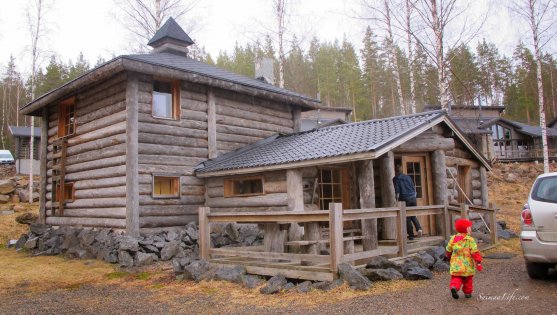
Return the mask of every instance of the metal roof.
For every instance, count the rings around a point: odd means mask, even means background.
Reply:
[[[196,173],[200,174],[230,170],[278,165],[304,161],[316,160],[325,158],[351,155],[361,153],[376,151],[388,146],[423,127],[427,127],[434,121],[440,122],[447,114],[443,111],[432,111],[424,113],[359,122],[320,128],[304,132],[286,135],[276,135],[236,151],[231,152],[212,160],[199,164],[196,168]]]
[[[275,86],[256,79],[237,74],[215,66],[199,61],[179,55],[168,53],[157,53],[153,54],[124,55],[123,58],[134,60],[154,65],[166,67],[187,72],[198,74],[216,79],[232,82],[242,85],[260,89],[281,94],[300,98],[315,102],[319,101],[298,93]]]
[[[194,44],[193,40],[188,36],[172,17],[170,17],[157,32],[153,36],[148,43],[149,46],[155,46],[157,42],[165,39],[169,39],[185,43],[186,46]]]
[[[477,118],[472,118],[456,117],[451,115],[451,118],[454,122],[464,133],[469,134],[491,134],[491,130],[485,129],[480,128],[482,121]]]
[[[31,127],[27,127],[9,126],[9,130],[10,132],[13,136],[26,137],[30,137],[31,135]],[[37,127],[34,127],[34,137],[36,138],[40,138],[41,136],[41,128]]]
[[[500,121],[512,126],[513,126],[515,131],[529,136],[536,137],[542,137],[542,132],[541,127],[537,126],[533,126],[519,122],[503,118],[497,118],[486,122],[479,127],[484,128],[489,128],[494,124]],[[557,137],[557,129],[546,127],[548,137]]]

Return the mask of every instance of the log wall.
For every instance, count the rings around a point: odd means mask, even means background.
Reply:
[[[45,193],[46,223],[56,225],[100,226],[104,227],[126,228],[126,97],[127,75],[118,75],[90,89],[80,92],[76,96],[76,133],[68,137],[68,144],[66,164],[66,182],[74,182],[75,196],[75,201],[66,203],[63,217],[53,216],[51,208],[52,202],[52,166],[53,142],[58,136],[58,106],[50,107],[47,120],[48,126],[48,141],[46,149],[46,178]]]
[[[466,177],[466,183],[472,188],[468,192],[467,196],[474,205],[480,205],[487,206],[487,178],[481,176],[481,171],[482,165],[464,146],[460,141],[455,141],[456,144],[453,150],[446,151],[446,160],[447,192],[447,201],[450,203],[458,203],[459,192],[460,190],[457,184],[458,182],[459,176],[464,176],[464,174],[459,174],[459,166],[469,167],[468,175]],[[465,186],[460,188],[466,190]]]

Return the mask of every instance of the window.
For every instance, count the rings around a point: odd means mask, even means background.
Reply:
[[[243,196],[247,196],[260,195],[264,193],[263,188],[263,179],[260,177],[253,178],[233,179],[226,179],[224,185],[224,197]]]
[[[343,203],[342,188],[342,182],[341,169],[319,169],[319,203],[320,209],[326,210],[329,209],[329,203]]]
[[[158,118],[173,119],[177,120],[180,116],[180,85],[179,81],[159,81],[155,80],[153,84],[153,93],[152,116]]]
[[[161,176],[153,175],[153,192],[152,196],[155,198],[180,198],[180,176]]]
[[[75,104],[76,98],[72,97],[61,102],[59,106],[58,121],[58,137],[63,137],[71,135],[75,133],[76,127],[76,119]]]
[[[65,183],[62,187],[60,184],[56,184],[55,189],[54,200],[52,201],[56,202],[61,201],[61,197],[63,193],[64,198],[62,199],[65,201],[73,202],[75,198],[74,196],[75,192],[73,183]]]

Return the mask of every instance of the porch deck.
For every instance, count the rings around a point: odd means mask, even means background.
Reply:
[[[452,216],[468,217],[469,210],[488,213],[492,240],[496,240],[495,210],[486,208],[464,205],[457,207],[447,205],[437,206],[406,207],[402,202],[399,207],[391,208],[343,210],[341,204],[332,204],[329,211],[252,212],[230,213],[210,213],[210,209],[206,207],[200,208],[200,231],[199,240],[201,257],[217,265],[244,265],[248,273],[269,276],[281,273],[290,278],[320,281],[331,281],[338,276],[338,264],[345,262],[357,266],[365,264],[371,257],[383,255],[394,259],[406,257],[426,248],[440,243],[452,233]],[[291,222],[306,223],[319,223],[324,226],[328,225],[328,236],[310,239],[306,236],[303,241],[286,242],[282,247],[283,251],[270,251],[264,246],[257,246],[225,248],[211,248],[210,224],[218,222],[254,223],[273,224],[287,224]],[[365,250],[361,242],[365,237],[357,230],[343,228],[343,222],[367,220],[379,218],[396,218],[397,228],[397,240],[379,240],[376,248]],[[443,222],[441,235],[425,236],[410,241],[406,239],[406,215],[435,215]],[[310,253],[308,246],[318,244],[324,249],[323,254]]]

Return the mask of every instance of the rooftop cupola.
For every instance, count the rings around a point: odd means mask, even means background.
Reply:
[[[158,31],[157,31],[147,44],[153,48],[152,53],[160,53],[164,52],[187,56],[189,46],[195,43],[192,40],[177,23],[171,16]]]

